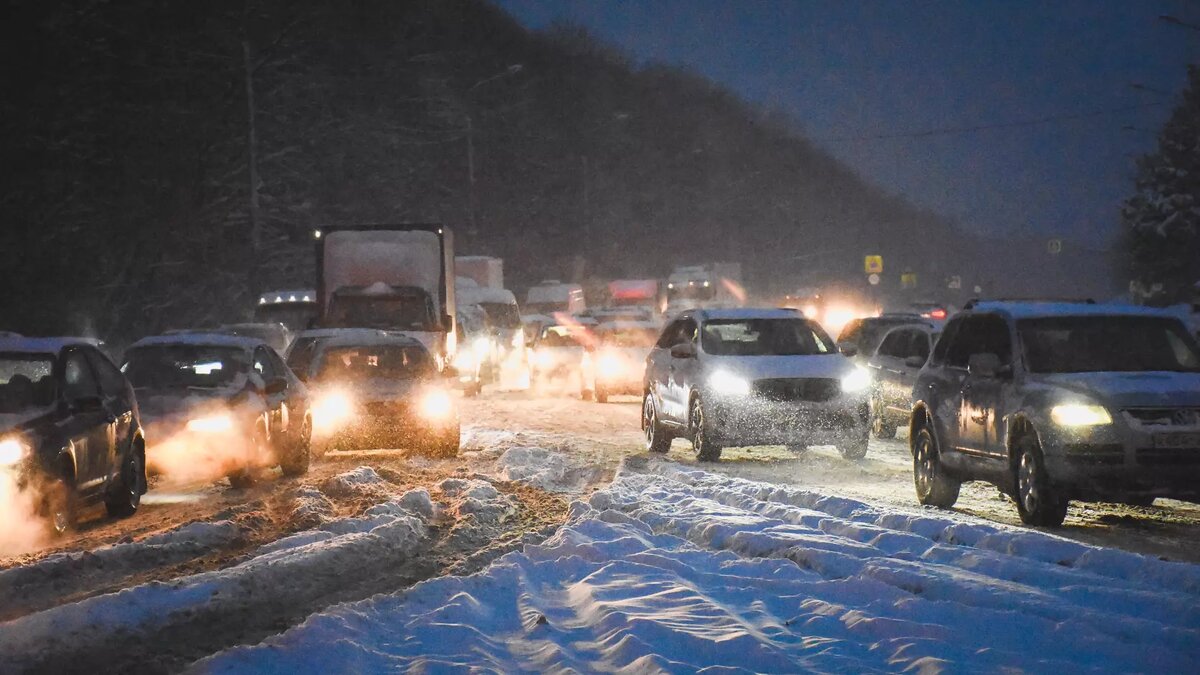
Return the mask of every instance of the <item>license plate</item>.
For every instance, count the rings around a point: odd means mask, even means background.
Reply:
[[[1200,433],[1180,433],[1166,434],[1154,434],[1153,440],[1155,448],[1200,448]]]

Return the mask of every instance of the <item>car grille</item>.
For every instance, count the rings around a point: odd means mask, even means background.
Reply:
[[[1136,451],[1137,464],[1148,466],[1193,466],[1200,465],[1200,448],[1143,448]]]
[[[376,417],[403,416],[408,414],[409,410],[408,405],[402,402],[390,401],[368,402],[365,407],[366,412],[369,416]]]
[[[769,400],[782,402],[795,401],[822,402],[832,400],[840,394],[841,388],[840,381],[836,379],[820,378],[782,378],[780,379],[765,379],[755,381],[754,388],[756,394]]]
[[[1144,426],[1200,426],[1200,408],[1173,408],[1135,408],[1125,409],[1124,412],[1128,417]]]
[[[1074,444],[1067,444],[1064,448],[1070,461],[1083,465],[1122,465],[1126,459],[1123,446],[1119,444],[1104,444],[1076,443]]]

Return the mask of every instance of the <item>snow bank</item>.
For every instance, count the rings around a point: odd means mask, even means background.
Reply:
[[[335,498],[341,498],[372,493],[386,487],[387,483],[374,469],[368,466],[360,466],[350,471],[339,474],[327,479],[321,486],[323,492]]]
[[[710,667],[767,672],[982,671],[1020,670],[1036,672],[1123,671],[1191,672],[1200,653],[1200,567],[1085,546],[1043,534],[967,522],[937,513],[916,515],[822,494],[693,471],[666,469],[663,475],[625,475],[586,502],[574,502],[570,522],[546,543],[504,556],[479,575],[433,579],[405,592],[332,608],[260,646],[231,649],[197,664],[204,672],[301,672],[478,669],[501,671],[693,671]]]
[[[571,490],[574,486],[567,484],[568,463],[565,456],[561,453],[537,447],[514,447],[505,451],[498,459],[498,466],[504,479],[509,481],[526,483],[547,491],[562,492]]]

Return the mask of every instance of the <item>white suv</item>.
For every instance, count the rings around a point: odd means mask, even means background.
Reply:
[[[834,444],[847,459],[861,459],[867,452],[869,419],[867,399],[870,387],[869,373],[844,355],[819,325],[791,309],[685,310],[666,327],[646,362],[642,424],[650,452],[667,452],[673,437],[690,438],[700,461],[718,461],[723,447],[779,444],[800,451],[811,445]]]

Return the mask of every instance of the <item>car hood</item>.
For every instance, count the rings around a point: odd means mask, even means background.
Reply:
[[[376,379],[363,382],[345,382],[331,383],[313,386],[314,394],[319,398],[323,393],[335,391],[343,392],[356,401],[361,402],[395,401],[413,397],[419,393],[426,382],[418,379]]]
[[[1200,373],[1188,373],[1164,371],[1139,372],[1064,373],[1035,376],[1035,382],[1066,390],[1117,408],[1132,407],[1153,407],[1200,406]]]
[[[224,389],[210,391],[194,390],[181,391],[177,390],[138,390],[137,395],[139,411],[143,423],[148,424],[163,420],[186,417],[215,408],[223,408],[228,409],[234,405],[235,397],[240,392]],[[264,405],[260,396],[255,393],[250,393],[243,399],[239,400],[238,406],[244,405],[253,408],[260,408]]]
[[[781,378],[828,378],[839,379],[851,373],[857,367],[853,361],[840,354],[803,356],[709,356],[706,370],[713,371],[724,369],[731,373],[750,380]]]

